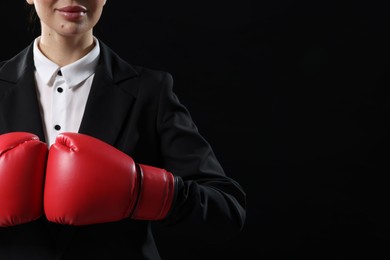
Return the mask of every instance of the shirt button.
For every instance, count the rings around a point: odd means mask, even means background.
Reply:
[[[61,126],[59,125],[55,125],[54,128],[55,130],[59,131],[61,128]]]
[[[59,87],[58,89],[57,87],[57,92],[62,93],[63,92],[63,88]]]

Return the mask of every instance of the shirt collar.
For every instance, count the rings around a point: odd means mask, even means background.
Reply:
[[[61,70],[64,79],[68,86],[71,87],[77,86],[92,75],[94,74],[95,69],[98,62],[100,51],[99,41],[94,37],[95,46],[89,53],[80,59],[74,62],[63,67],[62,68],[50,60],[40,51],[38,47],[39,37],[35,39],[33,50],[34,56],[34,62],[36,70],[39,75],[43,81],[49,86],[53,84],[59,70]]]

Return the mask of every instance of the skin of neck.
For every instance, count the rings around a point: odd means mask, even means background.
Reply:
[[[49,28],[45,26],[42,26],[42,30],[38,45],[41,52],[49,59],[61,67],[65,66],[74,62],[78,60],[87,54],[95,46],[93,34],[93,30],[90,30],[81,34],[69,35],[62,35]]]

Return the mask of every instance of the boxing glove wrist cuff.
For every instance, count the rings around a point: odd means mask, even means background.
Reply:
[[[139,194],[136,206],[133,211],[131,218],[141,220],[160,220],[166,217],[171,208],[175,190],[174,183],[174,176],[169,172],[163,169],[141,164],[138,164],[141,180],[141,184],[139,190]]]

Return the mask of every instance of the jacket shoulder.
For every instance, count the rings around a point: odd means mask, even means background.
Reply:
[[[17,54],[11,58],[7,60],[0,61],[0,81],[16,82],[19,77],[24,73],[26,67],[33,65],[32,50],[32,44],[31,44],[22,50]]]
[[[101,47],[101,55],[105,63],[109,66],[108,70],[111,71],[113,77],[115,81],[119,81],[124,79],[128,77],[139,77],[143,79],[156,80],[158,81],[166,77],[171,77],[170,73],[166,71],[151,68],[132,63],[123,57],[119,55],[110,47],[103,42],[104,41],[98,40]]]

